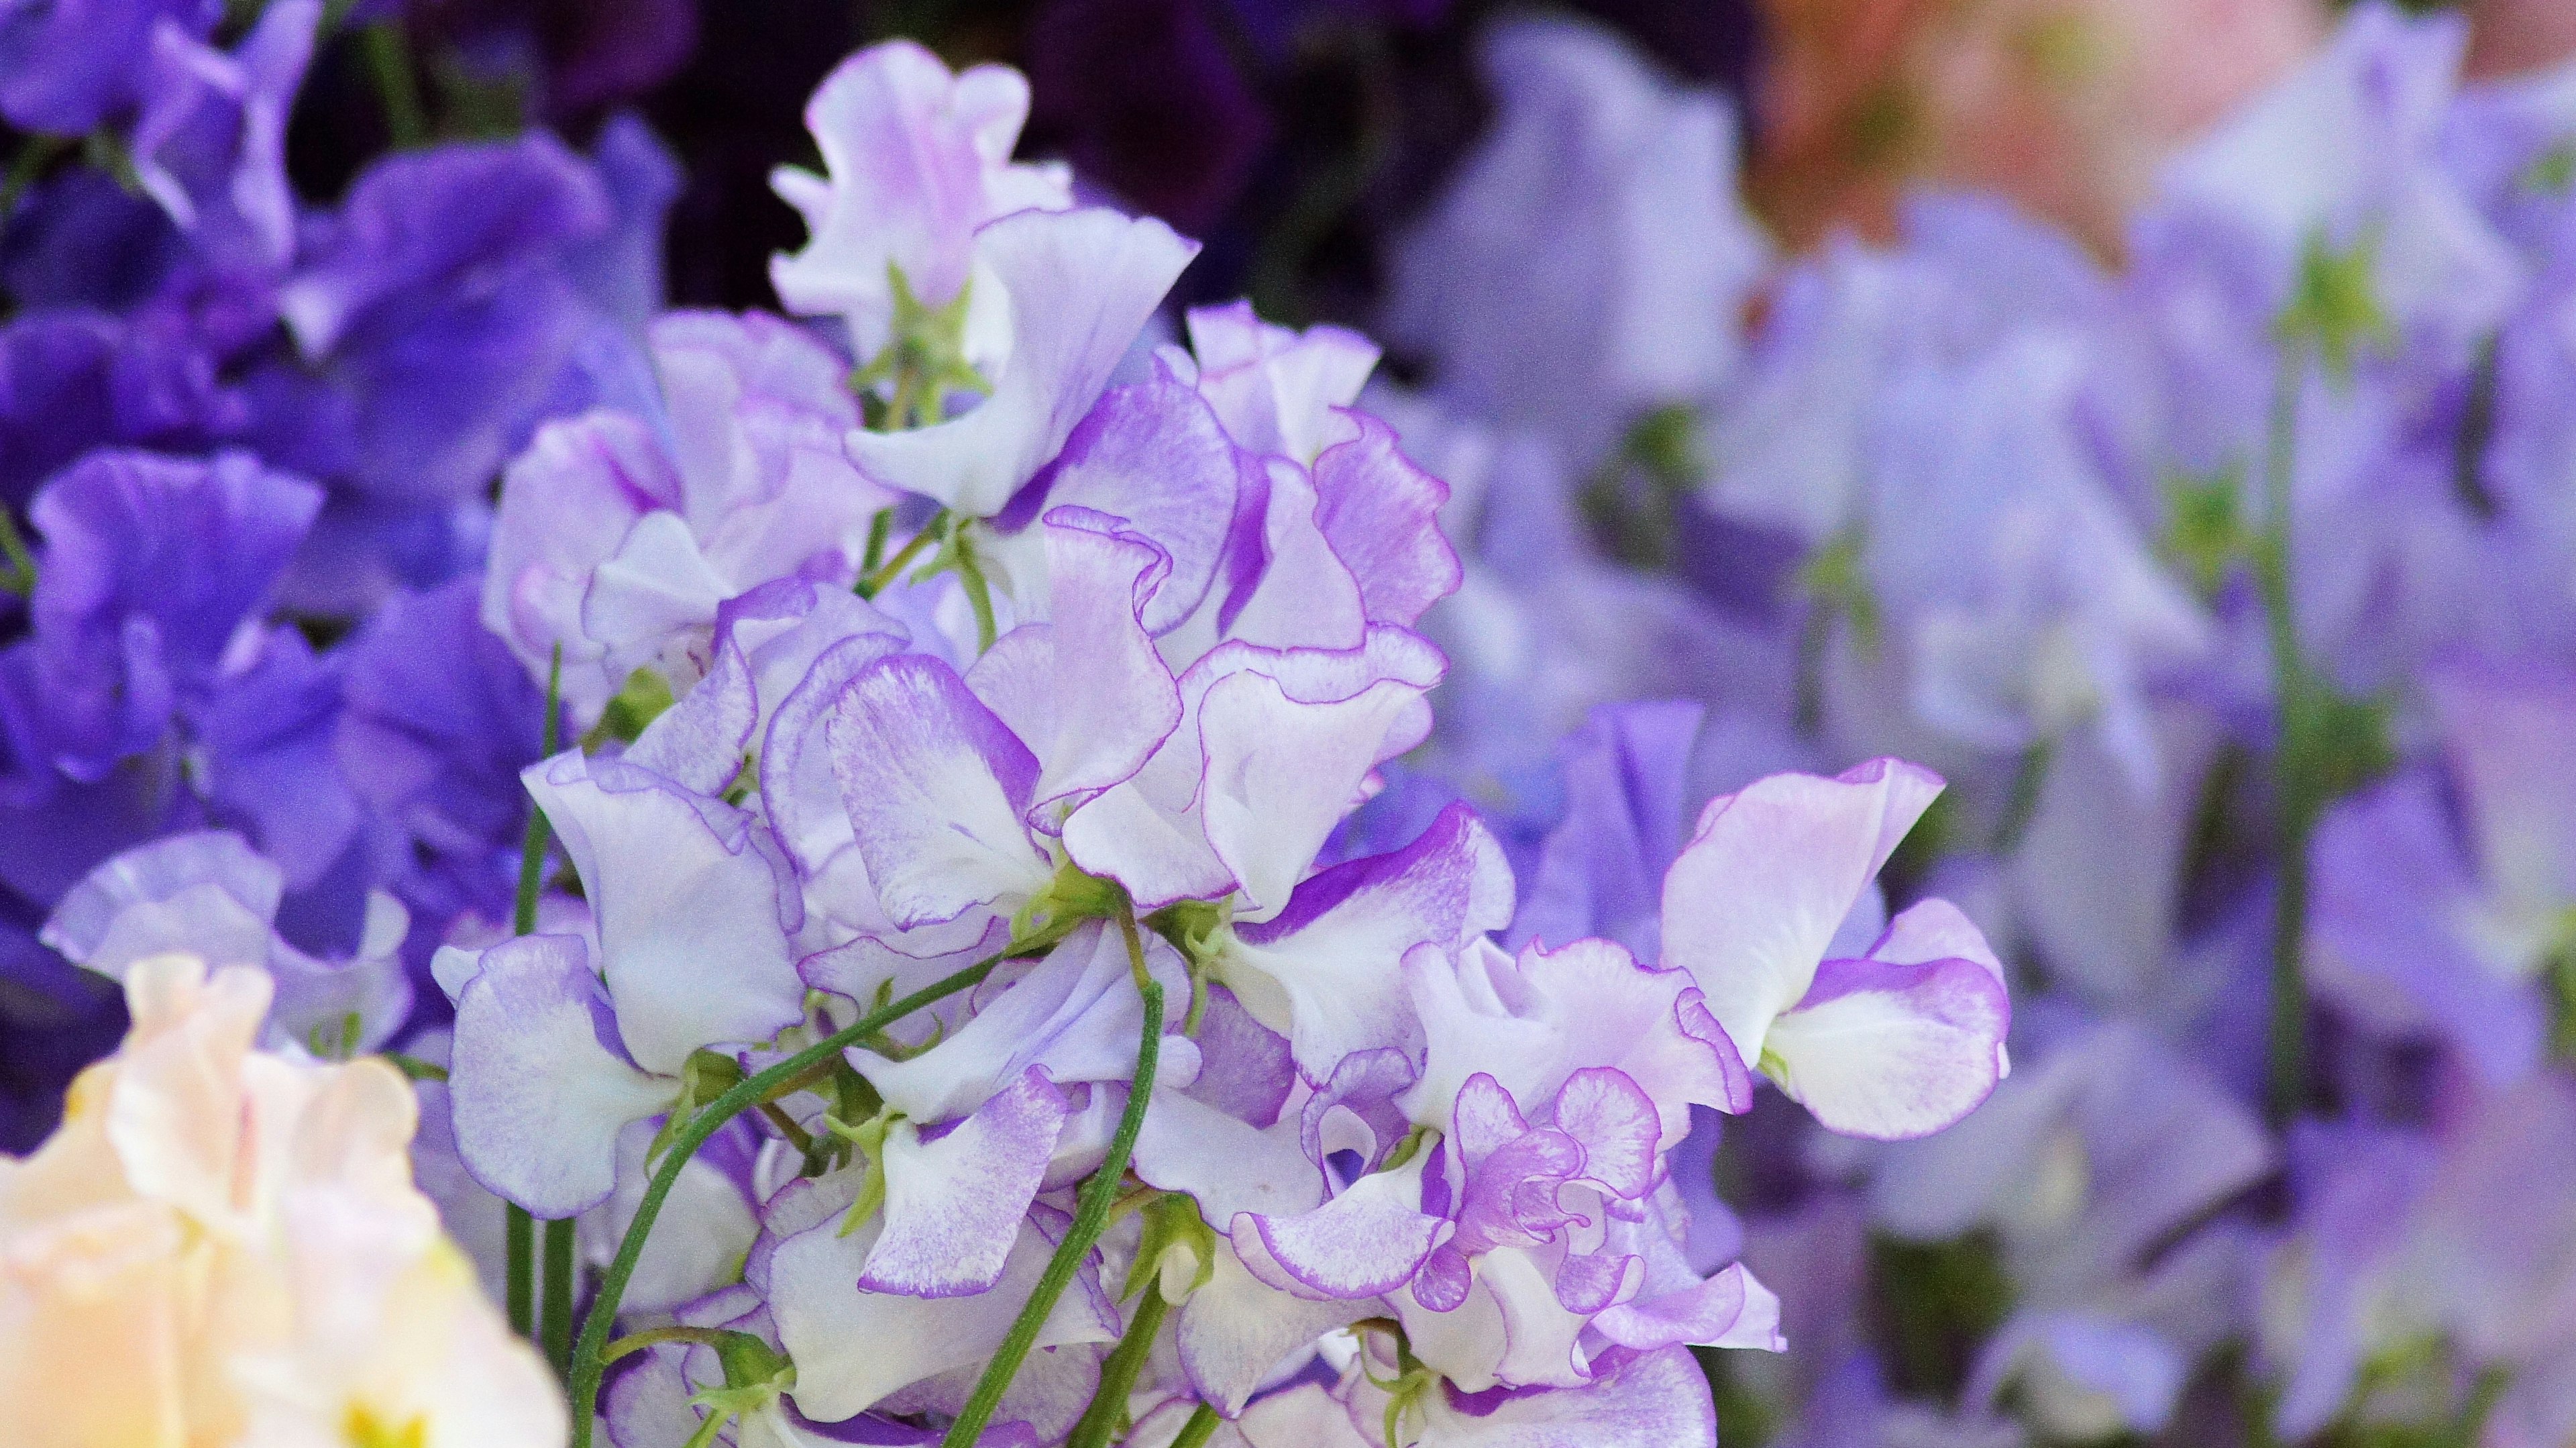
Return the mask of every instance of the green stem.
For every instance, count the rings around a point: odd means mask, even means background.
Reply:
[[[2017,767],[2002,815],[1997,824],[1994,846],[1995,855],[2008,855],[2017,850],[2037,812],[2053,753],[2054,740],[2042,739],[2026,748]]]
[[[2254,550],[2254,570],[2263,605],[2273,666],[2277,731],[2274,765],[2280,829],[2267,1032],[2267,1107],[2276,1125],[2294,1118],[2307,1099],[2306,995],[2301,962],[2308,881],[2308,843],[2319,803],[2307,777],[2312,763],[2306,739],[2315,686],[2300,657],[2291,596],[2291,518],[2298,396],[2305,376],[2306,353],[2297,343],[2284,342],[2271,410],[2265,472],[2265,516]]]
[[[977,625],[979,654],[992,649],[997,637],[996,619],[989,585],[963,536],[956,539],[955,552],[957,567]]]
[[[0,588],[24,598],[30,596],[37,580],[37,567],[10,510],[0,506],[0,555],[5,555],[7,572],[0,575]],[[0,205],[0,215],[5,215],[5,205]]]
[[[362,36],[367,59],[383,104],[388,131],[394,150],[413,149],[427,142],[428,129],[407,39],[399,21],[383,21],[367,25]]]
[[[1171,1444],[1169,1448],[1202,1448],[1210,1439],[1221,1422],[1220,1414],[1214,1405],[1202,1402],[1193,1412]]]
[[[710,1408],[698,1428],[684,1444],[682,1448],[713,1448],[718,1443],[721,1432],[733,1416],[729,1411]]]
[[[714,1346],[721,1344],[730,1334],[732,1330],[681,1324],[644,1330],[616,1339],[602,1353],[602,1364],[612,1364],[626,1356],[662,1344],[681,1342]]]
[[[1140,988],[1144,1017],[1135,1073],[1126,1105],[1103,1162],[1081,1191],[1074,1220],[1049,1261],[1029,1302],[1022,1309],[943,1441],[943,1448],[972,1448],[1035,1341],[1041,1327],[1106,1226],[1149,1101],[1156,1072],[1163,1015],[1162,986],[1147,977]],[[1130,913],[1128,937],[1133,962],[1142,976],[1141,951],[1137,949]]]
[[[547,1220],[544,1232],[544,1264],[545,1282],[541,1306],[541,1338],[547,1359],[554,1366],[559,1377],[568,1377],[571,1355],[576,1236],[574,1219]]]
[[[858,581],[854,590],[861,598],[872,598],[897,576],[924,548],[934,541],[940,529],[941,519],[934,518],[914,535],[894,556]]]
[[[698,1112],[671,1142],[646,1187],[629,1226],[601,1282],[574,1349],[570,1379],[573,1426],[572,1448],[590,1448],[597,1400],[606,1365],[604,1356],[626,1287],[661,1208],[693,1153],[734,1117],[772,1098],[812,1069],[832,1061],[841,1051],[916,1011],[981,982],[999,962],[1021,949],[1016,945],[888,1005],[735,1085]]]
[[[1066,1441],[1065,1448],[1107,1448],[1110,1438],[1126,1411],[1128,1395],[1148,1357],[1169,1308],[1156,1284],[1149,1283],[1138,1301],[1129,1325],[1117,1346],[1104,1363],[1096,1392]]]
[[[534,1219],[526,1209],[512,1202],[505,1207],[507,1312],[514,1333],[538,1341],[537,1270]],[[523,859],[514,907],[514,932],[523,936],[534,929],[543,861],[547,849],[548,825],[545,816],[533,803],[523,843]],[[556,748],[559,728],[560,645],[556,647],[550,667],[541,757],[551,757]]]
[[[535,930],[544,862],[549,849],[550,829],[546,815],[532,802],[523,840],[521,865],[514,907],[514,933],[522,936]],[[551,759],[559,748],[561,645],[555,645],[550,665],[542,736],[541,759]]]
[[[533,1339],[535,1334],[535,1301],[534,1228],[532,1215],[514,1202],[505,1207],[506,1275],[507,1312],[513,1332],[519,1336]]]

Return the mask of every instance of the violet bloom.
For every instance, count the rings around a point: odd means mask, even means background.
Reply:
[[[85,308],[48,307],[25,312],[0,324],[0,495],[21,507],[42,484],[93,447],[133,446],[191,449],[240,426],[242,402],[217,376],[219,357],[204,341],[152,314],[118,317]]]
[[[267,471],[246,455],[228,454],[208,464],[139,453],[95,453],[44,490],[29,511],[45,546],[30,607],[31,635],[8,655],[12,726],[23,758],[89,778],[158,741],[182,701],[198,698],[223,673],[240,635],[318,509],[320,493],[310,484]]]
[[[981,400],[952,417],[952,372],[888,382],[893,400],[928,410],[930,425],[889,434],[854,428],[846,436],[850,458],[868,477],[975,517],[994,513],[1060,449],[1196,248],[1158,221],[1070,206],[1069,184],[1059,169],[1011,164],[1007,158],[1028,105],[1025,79],[990,65],[953,76],[927,50],[900,41],[861,51],[824,82],[807,114],[831,176],[781,169],[772,182],[805,217],[812,237],[801,252],[775,259],[772,276],[789,311],[842,316],[858,361],[876,361],[892,343],[929,344],[980,380]],[[898,295],[928,311],[908,324],[954,332],[939,338],[895,336]],[[941,320],[941,311],[964,298],[963,315]]]
[[[276,989],[262,1037],[273,1047],[294,1047],[328,1060],[378,1049],[400,1029],[411,1011],[411,989],[398,953],[411,925],[407,911],[388,894],[371,894],[363,934],[352,957],[328,961],[308,955],[277,934],[275,923],[286,882],[282,871],[229,831],[183,832],[125,852],[95,870],[61,899],[40,938],[74,963],[122,982],[137,962],[171,953],[194,954],[223,965],[252,965],[266,970]]]
[[[1771,777],[1710,802],[1663,885],[1662,959],[1690,971],[1735,1050],[1835,1131],[1885,1140],[1929,1135],[1959,1120],[1989,1094],[2010,1068],[2003,1041],[2010,1015],[2001,966],[1973,924],[1948,901],[1926,900],[1895,916],[1861,957],[1825,960],[1826,951],[1892,851],[1942,786],[1938,778],[1917,766],[1882,758],[1830,779],[1794,774]]]
[[[1387,324],[1390,336],[1432,354],[1444,388],[1488,415],[1541,428],[1557,438],[1572,466],[1589,466],[1633,414],[1654,405],[1707,401],[1736,363],[1740,307],[1768,258],[1769,245],[1737,199],[1735,119],[1719,95],[1675,86],[1609,33],[1585,22],[1555,19],[1497,25],[1480,39],[1480,67],[1501,101],[1495,130],[1399,254]]]
[[[2271,1170],[2275,1152],[2254,1115],[2202,1068],[2129,1023],[2077,1023],[2054,1032],[2036,1061],[2002,1085],[1984,1109],[1946,1135],[1887,1148],[1874,1162],[1867,1196],[1873,1221],[1903,1239],[1931,1241],[1982,1229],[1995,1233],[2020,1299],[2018,1309],[1979,1352],[1971,1377],[1971,1400],[1985,1410],[2016,1384],[2037,1414],[2073,1438],[2119,1428],[2155,1432],[2172,1412],[2196,1356],[2242,1326],[2234,1288],[2248,1264],[2249,1241],[2226,1221],[2180,1237]]]
[[[2313,848],[2316,883],[2310,922],[2311,967],[2324,991],[2377,1034],[2432,1035],[2451,1047],[2485,1082],[2502,1087],[2535,1070],[2544,1054],[2550,1011],[2538,976],[2568,942],[2569,911],[2576,903],[2576,804],[2565,784],[2576,755],[2576,682],[2561,669],[2526,661],[2511,665],[2456,662],[2427,678],[2439,730],[2443,767],[2409,770],[2339,805],[2321,824]]]
[[[193,40],[209,34],[222,14],[222,6],[209,0],[19,0],[0,13],[0,115],[21,129],[73,136],[89,132],[137,103],[148,83],[155,31],[166,23]]]
[[[359,176],[336,214],[316,220],[275,302],[299,356],[270,362],[245,383],[257,416],[252,432],[271,455],[341,487],[332,526],[347,531],[338,514],[443,514],[472,499],[527,436],[591,322],[566,268],[575,247],[605,231],[612,214],[594,168],[540,131],[511,142],[454,145],[384,157]],[[386,591],[385,564],[359,527],[358,558],[315,556],[308,590],[333,607],[369,602]]]
[[[857,421],[857,407],[842,385],[846,363],[774,316],[678,312],[654,322],[648,337],[658,392],[647,415],[607,407],[545,425],[505,474],[481,617],[541,679],[562,647],[564,696],[579,720],[591,721],[636,668],[653,667],[680,693],[706,671],[719,606],[764,584],[804,575],[845,589],[856,573],[872,516],[896,500],[858,475],[840,454],[840,435]]]
[[[322,7],[318,0],[282,0],[269,6],[232,54],[216,51],[175,23],[164,20],[154,34],[150,88],[131,139],[135,171],[142,187],[215,266],[272,278],[283,272],[293,254],[296,224],[294,195],[286,177],[284,149],[287,118],[311,55]]]
[[[823,80],[808,103],[806,122],[821,152],[827,176],[781,166],[772,184],[803,216],[812,235],[803,251],[773,258],[771,273],[783,305],[797,314],[837,315],[847,323],[851,348],[862,361],[873,357],[892,339],[895,276],[914,300],[932,309],[945,307],[973,284],[987,295],[969,301],[991,306],[998,279],[978,279],[977,231],[992,220],[1028,209],[1059,211],[1071,206],[1070,177],[1061,165],[1017,165],[1009,159],[1029,107],[1028,81],[1009,67],[984,64],[953,75],[930,51],[904,40],[858,51]]]

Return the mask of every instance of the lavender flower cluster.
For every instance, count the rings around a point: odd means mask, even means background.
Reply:
[[[326,213],[302,209],[281,173],[282,126],[323,14],[314,0],[274,0],[224,48],[212,13],[147,14],[148,73],[74,64],[113,47],[65,9],[12,31],[7,115],[123,166],[59,171],[13,220],[33,229],[4,338],[9,477],[37,538],[10,550],[24,631],[0,661],[10,773],[7,883],[28,912],[22,948],[124,983],[135,1033],[72,1085],[61,1131],[0,1171],[0,1382],[42,1443],[158,1442],[770,1444],[1713,1443],[1714,1400],[1690,1347],[1779,1348],[1780,1300],[1744,1266],[1704,1164],[1760,1072],[1838,1131],[1889,1141],[1933,1134],[1976,1107],[2007,1069],[2004,968],[1960,909],[1930,898],[1888,919],[1872,881],[1943,785],[1898,759],[1764,778],[1709,802],[1667,874],[1652,942],[1522,930],[1513,862],[1472,808],[1444,807],[1381,851],[1356,844],[1350,816],[1428,736],[1448,658],[1416,626],[1464,577],[1441,523],[1451,493],[1360,400],[1379,353],[1355,332],[1274,327],[1239,303],[1158,319],[1195,246],[1160,221],[1081,201],[1066,169],[1010,159],[1030,98],[1021,76],[894,41],[850,56],[808,104],[823,170],[775,173],[810,237],[771,271],[784,313],[654,312],[653,235],[672,178],[640,127],[612,124],[588,158],[543,134],[389,154]],[[570,1410],[415,1231],[367,1255],[369,1220],[417,1221],[424,1192],[564,1381]],[[78,1361],[121,1333],[167,1349],[136,1387]]]
[[[2576,1434],[2576,76],[2463,83],[2464,26],[2365,0],[2303,65],[2165,162],[2116,262],[1992,196],[1916,193],[1892,237],[1784,257],[1740,197],[1736,114],[1587,22],[1508,17],[1479,36],[1491,122],[1388,252],[1380,336],[1174,300],[1199,246],[1060,163],[1015,159],[1033,98],[1018,72],[888,41],[842,60],[806,104],[817,168],[771,174],[805,239],[770,262],[775,311],[666,310],[660,245],[679,170],[644,123],[398,143],[324,206],[288,181],[288,125],[318,51],[372,6],[0,5],[0,119],[21,142],[0,222],[0,1147],[0,1323],[0,1413],[34,1445],[1482,1448],[1998,1448],[2098,1442],[2546,1448]]]

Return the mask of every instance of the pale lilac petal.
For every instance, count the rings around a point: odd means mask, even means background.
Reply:
[[[1676,1345],[1716,1346],[1781,1351],[1786,1345],[1779,1332],[1780,1299],[1739,1263],[1726,1267],[1695,1287],[1639,1298],[1607,1308],[1593,1318],[1592,1327],[1618,1345],[1646,1352]]]
[[[531,934],[492,948],[460,996],[449,1086],[458,1151],[467,1168],[486,1188],[544,1218],[566,1218],[605,1200],[615,1186],[616,1144],[626,1124],[667,1109],[677,1087],[641,1072],[614,1044],[616,1025],[578,937]]]
[[[843,1237],[837,1214],[778,1243],[768,1257],[769,1301],[781,1343],[800,1369],[795,1404],[810,1419],[835,1423],[860,1413],[900,1388],[990,1358],[1035,1286],[1052,1251],[1048,1239],[1024,1223],[993,1290],[971,1296],[932,1299],[861,1291],[854,1287],[880,1230],[874,1221]],[[1119,1326],[1101,1320],[1087,1292],[1067,1291],[1044,1321],[1036,1340],[1038,1347],[1114,1340]]]
[[[1141,620],[1169,565],[1169,556],[1148,540],[1122,530],[1117,519],[1068,507],[1051,508],[1042,524],[1048,575],[1049,619],[1015,629],[977,661],[966,677],[969,686],[1033,752],[1041,767],[1029,805],[1032,823],[1054,820],[1135,773],[1180,723],[1180,692]]]
[[[1260,920],[1280,911],[1335,825],[1357,801],[1360,782],[1385,755],[1390,729],[1445,670],[1445,660],[1415,635],[1374,627],[1356,657],[1298,650],[1278,655],[1270,673],[1251,663],[1221,675],[1205,692],[1196,718],[1205,753],[1199,807],[1208,844],[1233,872],[1246,899],[1243,918]]]
[[[992,515],[1057,452],[1096,399],[1115,365],[1198,248],[1155,219],[1130,219],[1104,209],[1023,212],[989,223],[975,238],[978,268],[1006,291],[1010,303],[1011,347],[989,396],[958,419],[889,435],[854,429],[845,440],[852,462],[877,482],[927,496],[970,516]]]
[[[908,1122],[898,1124],[885,1142],[884,1226],[859,1278],[862,1289],[925,1297],[951,1297],[987,1291],[998,1281],[1069,1112],[1064,1095],[1034,1067],[1017,1082],[988,1099],[964,1123],[928,1144]]]
[[[625,680],[608,675],[604,650],[583,632],[582,604],[595,569],[616,553],[637,519],[648,511],[677,503],[680,487],[677,475],[646,422],[620,413],[598,411],[546,424],[505,472],[482,597],[481,618],[539,679],[548,675],[556,646],[562,649],[562,696],[580,719],[592,720]]]
[[[597,564],[581,597],[578,619],[579,634],[597,645],[608,677],[621,682],[638,667],[661,666],[667,674],[677,672],[665,658],[665,649],[675,640],[685,640],[710,625],[722,603],[736,591],[731,581],[716,569],[688,524],[678,512],[654,511],[639,516],[611,555]]]
[[[999,915],[969,915],[951,922],[914,931],[861,936],[800,958],[797,969],[808,985],[858,1001],[872,1001],[880,989],[889,987],[896,999],[1000,953],[1010,940],[1009,920]]]
[[[975,1015],[929,1050],[899,1062],[853,1047],[850,1058],[890,1104],[916,1121],[944,1121],[968,1114],[1031,1067],[1040,1068],[1058,1085],[1129,1079],[1144,1016],[1121,933],[1097,924],[1077,930],[1025,974],[980,1003]],[[1187,998],[1188,972],[1178,953],[1157,935],[1144,936],[1149,972],[1175,1000]],[[1166,1069],[1173,1067],[1174,1043],[1187,1037],[1166,1035]],[[1168,1029],[1179,1030],[1176,1012]]]
[[[1190,1194],[1210,1222],[1232,1222],[1240,1212],[1279,1217],[1306,1212],[1322,1204],[1327,1190],[1322,1170],[1306,1156],[1297,1122],[1278,1122],[1260,1129],[1177,1091],[1157,1091],[1133,1150],[1133,1169],[1140,1180],[1162,1189]]]
[[[1448,1402],[1435,1440],[1443,1448],[1705,1448],[1717,1442],[1715,1412],[1705,1373],[1687,1350],[1674,1348],[1635,1358],[1610,1379],[1585,1387],[1526,1394],[1456,1395]]]
[[[762,1042],[803,1017],[803,991],[780,919],[776,874],[752,841],[753,817],[718,800],[690,793],[646,770],[571,752],[530,767],[522,776],[575,867],[598,923],[604,972],[625,1044],[638,1063],[657,1074],[676,1075],[690,1053],[705,1045]]]
[[[1654,1103],[1630,1076],[1613,1068],[1593,1067],[1574,1071],[1556,1096],[1553,1125],[1583,1145],[1583,1175],[1618,1197],[1632,1201],[1643,1199],[1659,1175],[1659,1119]]]
[[[740,772],[760,710],[751,668],[739,644],[728,629],[716,639],[712,668],[684,697],[653,720],[622,757],[626,762],[650,769],[699,794],[718,795]]]
[[[1937,775],[1901,761],[1880,758],[1831,779],[1801,774],[1776,774],[1709,803],[1692,840],[1664,879],[1662,939],[1665,961],[1689,970],[1704,993],[1705,1004],[1748,1063],[1760,1059],[1773,1018],[1805,997],[1829,941],[1891,852],[1941,788]]]
[[[1195,794],[1185,794],[1176,808],[1166,808],[1148,795],[1137,781],[1128,781],[1106,791],[1067,818],[1062,837],[1068,855],[1088,872],[1119,880],[1142,911],[1156,909],[1181,899],[1219,899],[1235,887],[1236,878],[1207,842],[1200,819],[1190,807]],[[1167,741],[1163,752],[1172,753],[1176,744]]]
[[[996,522],[1011,527],[1020,511],[1072,506],[1120,518],[1167,553],[1171,571],[1144,606],[1141,622],[1157,637],[1172,630],[1199,608],[1214,582],[1234,518],[1239,491],[1260,486],[1260,478],[1242,475],[1256,464],[1238,453],[1205,401],[1158,359],[1150,381],[1109,391],[1074,431],[1056,461]]]
[[[1326,324],[1300,332],[1261,320],[1246,300],[1191,309],[1185,318],[1198,369],[1198,385],[1238,444],[1253,453],[1277,455],[1305,465],[1348,432],[1347,413],[1379,359],[1379,349],[1362,335]]]
[[[885,657],[859,673],[837,698],[824,730],[859,853],[888,915],[900,928],[937,923],[998,900],[1027,897],[1045,888],[1053,873],[1021,823],[1038,775],[1038,761],[947,664],[922,654]]]
[[[1241,1414],[1250,1396],[1298,1352],[1368,1309],[1361,1305],[1332,1301],[1317,1302],[1272,1288],[1253,1277],[1231,1251],[1221,1246],[1212,1265],[1213,1275],[1181,1305],[1173,1337],[1191,1389],[1224,1412]]]
[[[1457,555],[1439,529],[1439,511],[1450,495],[1446,484],[1419,468],[1399,451],[1394,431],[1371,416],[1353,413],[1361,436],[1326,449],[1314,462],[1311,479],[1318,499],[1316,521],[1339,559],[1356,579],[1368,621],[1411,626],[1431,604],[1455,591],[1464,577]]]
[[[82,967],[122,980],[125,968],[142,957],[180,949],[201,955],[212,965],[265,963],[272,938],[271,925],[284,889],[281,871],[238,835],[228,831],[197,831],[174,835],[121,853],[88,874],[61,899],[40,933],[42,942]]]
[[[1391,1292],[1408,1281],[1430,1253],[1450,1233],[1450,1222],[1419,1212],[1423,1156],[1401,1169],[1368,1175],[1322,1207],[1294,1216],[1273,1218],[1247,1213],[1233,1219],[1228,1234],[1243,1265],[1266,1285],[1310,1300],[1370,1298]]]
[[[1989,1095],[2002,1075],[2001,1049],[2011,1010],[2003,986],[1986,967],[1970,960],[1942,960],[1912,966],[1879,961],[1825,962],[1805,1000],[1775,1021],[1764,1048],[1781,1087],[1834,1132],[1897,1141],[1927,1135],[1955,1123]]]
[[[1267,503],[1262,536],[1264,570],[1248,596],[1228,601],[1232,616],[1225,629],[1230,637],[1269,648],[1345,650],[1359,646],[1370,619],[1361,585],[1324,530],[1321,501],[1310,475],[1285,460],[1272,459],[1267,466]]]
[[[1006,66],[984,64],[953,75],[932,52],[907,40],[862,49],[835,68],[813,92],[804,115],[829,177],[783,166],[771,178],[776,191],[801,213],[812,236],[801,252],[772,257],[771,278],[783,304],[793,312],[844,315],[863,357],[885,346],[893,305],[889,268],[900,271],[914,296],[935,307],[952,300],[969,281],[974,230],[990,219],[1026,207],[1062,208],[1071,202],[1068,178],[1060,166],[1013,165],[1008,160],[1030,105],[1026,79]]]
[[[848,683],[871,664],[901,647],[895,638],[866,634],[834,643],[817,654],[804,677],[787,690],[773,711],[761,750],[760,790],[764,815],[780,845],[824,913],[839,916],[833,897],[844,890],[864,896],[871,915],[883,915],[858,855],[848,811],[843,804],[822,730],[835,702]]]
[[[1339,865],[1301,883],[1274,919],[1238,929],[1236,942],[1218,961],[1215,972],[1265,1025],[1289,1034],[1296,1059],[1309,1076],[1319,1078],[1353,1052],[1403,1044],[1406,982],[1400,966],[1408,950],[1427,943],[1448,952],[1509,918],[1512,890],[1509,866],[1492,835],[1467,807],[1458,804],[1445,811],[1420,837],[1399,851]]]

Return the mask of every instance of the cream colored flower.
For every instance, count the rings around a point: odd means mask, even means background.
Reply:
[[[417,1119],[410,1087],[381,1061],[320,1065],[252,1049],[271,994],[265,973],[170,955],[136,963],[125,980],[133,1028],[121,1050],[74,1082],[61,1129],[28,1159],[0,1159],[0,1413],[14,1443],[41,1448],[553,1448],[568,1436],[563,1400],[540,1360],[506,1330],[410,1177],[407,1150]]]

